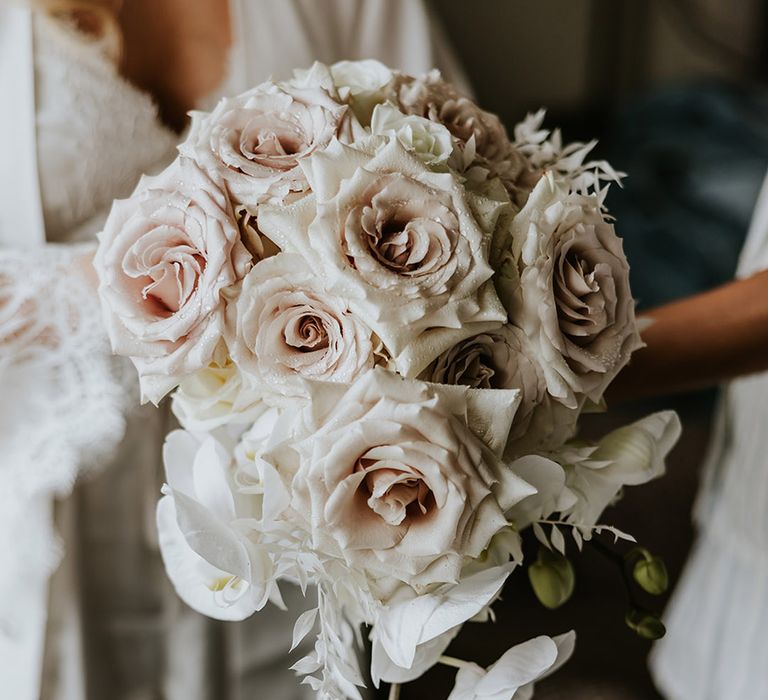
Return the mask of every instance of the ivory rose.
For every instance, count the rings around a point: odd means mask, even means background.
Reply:
[[[309,188],[299,163],[304,159],[323,148],[339,133],[347,108],[336,99],[334,87],[326,66],[317,63],[302,81],[278,83],[267,82],[237,97],[222,99],[212,113],[192,112],[192,128],[187,139],[179,148],[181,153],[195,159],[204,167],[223,177],[234,200],[239,204],[254,205],[269,199],[281,201],[291,193],[303,193]]]
[[[487,261],[491,230],[503,204],[482,198],[469,202],[457,178],[449,173],[433,173],[404,149],[395,138],[374,154],[335,142],[304,164],[315,195],[289,207],[264,206],[258,216],[259,228],[285,250],[302,254],[327,280],[331,290],[349,300],[351,310],[369,322],[402,373],[411,377],[419,373],[435,356],[464,337],[498,326],[507,318],[490,280],[493,272]]]
[[[586,396],[595,403],[600,401],[606,388],[628,361],[632,352],[642,346],[635,319],[634,304],[629,284],[629,269],[620,240],[602,214],[597,197],[569,193],[550,173],[540,179],[522,210],[513,221],[512,238],[519,247],[521,264],[519,307],[511,309],[511,316],[524,330],[534,345],[544,371],[549,393],[570,408],[579,407]]]
[[[403,379],[383,370],[372,370],[356,382],[319,421],[318,430],[294,447],[299,461],[293,481],[293,510],[308,519],[314,548],[327,556],[343,557],[350,566],[417,586],[457,581],[463,564],[483,553],[493,535],[506,526],[505,510],[534,490],[504,468],[494,453],[468,428],[466,393],[442,392],[437,386]],[[278,450],[272,456],[279,472],[285,469],[280,460],[291,458]],[[498,392],[499,400],[514,404],[514,392]],[[508,431],[514,407],[501,429]],[[315,399],[315,411],[324,402]]]
[[[344,300],[327,291],[321,278],[313,274],[301,256],[285,253],[280,253],[256,265],[246,277],[234,303],[229,306],[227,336],[232,359],[252,384],[275,388],[280,392],[301,393],[302,380],[320,380],[349,383],[365,370],[373,366],[373,346],[370,329],[350,311]]]
[[[143,178],[131,198],[115,202],[99,238],[100,244],[94,263],[100,280],[99,288],[106,325],[114,352],[131,357],[139,372],[143,399],[157,402],[183,378],[211,361],[223,333],[224,307],[221,292],[244,276],[251,264],[251,256],[241,242],[229,200],[219,181],[186,158],[178,158],[161,175]]]
[[[378,104],[374,109],[371,124],[371,132],[375,135],[382,135],[397,138],[404,147],[427,165],[434,167],[445,163],[449,158],[453,150],[453,141],[450,133],[443,125],[416,115],[405,115],[391,103]]]
[[[341,99],[349,104],[357,117],[364,126],[370,124],[371,116],[375,106],[395,97],[394,89],[395,75],[388,67],[376,60],[369,59],[356,61],[340,61],[330,66],[330,72]]]
[[[482,109],[469,99],[461,94],[449,83],[445,82],[437,69],[420,78],[402,77],[398,89],[398,101],[401,108],[406,114],[414,114],[441,123],[464,145],[473,138],[476,153],[489,161],[499,160],[507,154],[511,146],[506,130],[497,116]]]
[[[261,414],[264,409],[260,391],[248,386],[244,386],[243,378],[239,370],[228,355],[222,343],[217,350],[211,363],[183,380],[172,396],[172,410],[182,426],[188,430],[199,431],[210,431],[224,425],[241,425],[248,424]]]

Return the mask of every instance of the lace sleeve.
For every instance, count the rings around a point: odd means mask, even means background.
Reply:
[[[56,565],[58,556],[52,525],[30,517],[34,504],[68,493],[78,473],[107,461],[121,440],[129,407],[139,405],[134,369],[121,358],[113,357],[102,325],[98,298],[89,262],[96,245],[48,245],[36,251],[0,250],[0,461],[0,595],[0,601],[13,601],[20,582],[48,573]],[[0,628],[12,624],[13,604],[0,603]]]

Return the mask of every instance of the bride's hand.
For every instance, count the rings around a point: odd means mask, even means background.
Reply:
[[[8,274],[4,274],[0,270],[0,352],[24,345],[53,349],[59,345],[62,326],[58,319],[52,319],[46,323],[46,315],[40,308],[47,294],[56,294],[55,281],[61,274],[72,275],[86,284],[95,300],[98,286],[98,278],[93,265],[93,250],[88,250],[68,260],[66,268],[55,270],[51,275],[52,285],[50,289],[38,290],[37,294],[20,294],[17,288],[21,281]],[[75,325],[78,315],[73,312],[70,324]]]

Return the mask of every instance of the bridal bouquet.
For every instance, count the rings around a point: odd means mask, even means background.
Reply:
[[[534,583],[552,560],[560,567],[568,536],[577,548],[603,527],[598,518],[623,488],[658,476],[679,429],[674,413],[658,413],[592,443],[574,440],[580,413],[601,407],[605,390],[640,344],[623,248],[604,209],[605,182],[619,178],[606,163],[586,160],[593,144],[562,145],[559,133],[542,130],[543,112],[526,117],[510,138],[498,119],[455,91],[436,71],[420,78],[398,73],[373,60],[314,66],[286,82],[267,82],[198,114],[176,160],[163,173],[142,180],[131,198],[115,203],[101,235],[96,263],[106,323],[115,352],[134,360],[144,399],[156,403],[169,393],[182,429],[169,434],[164,451],[167,479],[157,510],[160,544],[168,575],[187,604],[214,618],[239,621],[271,603],[282,607],[281,582],[298,583],[314,604],[295,621],[294,646],[312,632],[315,647],[293,667],[322,698],[359,698],[364,679],[357,660],[364,629],[370,638],[372,683],[390,682],[396,690],[441,660],[460,667],[450,700],[530,698],[534,681],[565,661],[574,636],[540,637],[512,648],[488,669],[442,655],[465,622],[492,620],[491,607],[511,572],[522,564],[521,531],[531,525],[547,553],[530,573]],[[545,576],[539,587],[543,601],[557,596]]]

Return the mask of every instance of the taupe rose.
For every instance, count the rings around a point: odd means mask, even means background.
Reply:
[[[511,324],[502,328],[477,335],[462,341],[439,357],[423,375],[430,381],[452,385],[462,385],[478,389],[512,389],[520,391],[520,402],[508,437],[505,458],[509,458],[532,451],[550,450],[560,446],[574,434],[579,411],[563,406],[548,395],[546,382],[535,349],[521,329]]]
[[[252,383],[270,386],[282,392],[302,393],[302,380],[307,379],[347,383],[373,365],[374,359],[370,329],[350,311],[343,300],[327,291],[321,278],[313,274],[301,256],[279,253],[256,265],[246,277],[238,294],[236,303],[228,308],[227,341],[233,360]]]
[[[526,177],[529,167],[527,160],[512,144],[502,123],[497,116],[482,109],[470,99],[462,95],[435,70],[419,78],[400,76],[397,84],[398,105],[404,113],[417,115],[444,125],[460,145],[464,157],[452,161],[453,166],[468,172],[470,184],[475,180],[498,176],[516,202],[519,179]]]
[[[254,205],[269,199],[281,201],[291,193],[303,193],[309,187],[300,165],[301,160],[327,145],[339,133],[347,108],[336,99],[332,81],[327,67],[317,63],[302,80],[283,83],[265,83],[237,97],[222,99],[211,114],[193,112],[191,133],[179,149],[181,153],[197,160],[204,167],[220,174],[225,180],[233,199],[239,204]]]
[[[602,214],[597,197],[572,194],[551,175],[545,175],[537,184],[523,209],[513,221],[513,240],[519,241],[521,266],[519,308],[511,308],[511,316],[524,330],[533,343],[545,374],[549,393],[568,407],[575,408],[582,405],[584,396],[598,403],[608,385],[627,362],[632,352],[642,346],[635,319],[634,304],[629,285],[629,269],[620,240]]]
[[[515,416],[510,439],[516,439],[525,433],[534,411],[542,404],[546,393],[546,386],[542,372],[523,331],[514,326],[506,325],[497,330],[485,332],[462,341],[441,355],[429,368],[425,378],[438,383],[467,386],[480,389],[518,389],[521,393],[521,401]]]
[[[143,398],[156,403],[183,378],[211,361],[223,333],[224,307],[221,292],[244,276],[251,266],[251,256],[240,241],[230,202],[221,184],[190,160],[180,157],[159,176],[143,178],[131,198],[115,202],[99,238],[100,246],[94,262],[100,281],[99,289],[108,332],[115,352],[132,358],[139,371]]]

